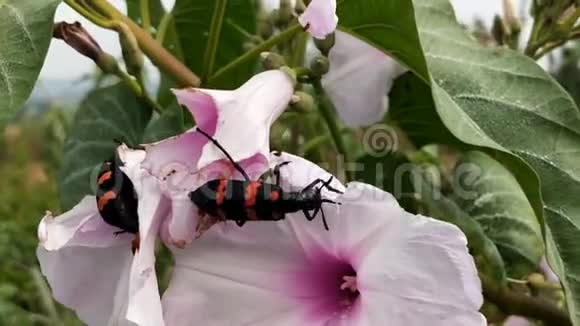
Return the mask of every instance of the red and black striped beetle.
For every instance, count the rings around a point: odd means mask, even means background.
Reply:
[[[98,174],[97,183],[96,198],[98,211],[105,222],[120,229],[116,234],[129,233],[137,235],[132,245],[132,251],[135,252],[139,247],[139,225],[137,209],[138,207],[138,198],[131,180],[120,168],[123,164],[116,151],[115,156],[102,164]]]
[[[322,198],[321,192],[323,188],[336,193],[343,193],[330,186],[333,176],[328,180],[316,179],[299,192],[285,192],[280,186],[280,168],[291,162],[284,162],[274,167],[273,172],[275,179],[275,184],[258,181],[252,181],[244,170],[215,139],[197,127],[197,131],[207,137],[216,147],[220,149],[237,170],[242,174],[245,180],[219,179],[212,180],[189,194],[190,199],[198,207],[202,214],[208,214],[213,217],[223,220],[234,220],[240,227],[250,220],[280,220],[285,218],[285,214],[302,211],[308,220],[313,220],[320,211],[325,229],[329,230],[322,207],[323,203],[339,204],[331,200]]]

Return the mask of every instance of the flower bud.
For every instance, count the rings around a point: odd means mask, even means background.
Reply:
[[[306,6],[303,0],[296,0],[295,6],[295,10],[296,14],[300,15],[305,11],[306,7]]]
[[[305,92],[301,91],[297,91],[293,96],[291,102],[291,108],[299,112],[306,113],[314,111],[316,108],[316,104],[314,98],[309,94]]]
[[[53,37],[62,40],[78,52],[96,62],[103,51],[99,45],[83,27],[78,21],[71,24],[64,22],[60,22],[55,25],[53,31]]]
[[[109,54],[105,52],[102,52],[95,62],[96,62],[97,66],[106,74],[109,74],[116,75],[120,72],[120,68],[116,58]]]
[[[268,70],[277,69],[285,65],[285,61],[284,57],[279,54],[271,52],[262,52],[260,56],[261,56],[261,62],[264,69]]]
[[[279,27],[285,26],[292,20],[293,16],[293,9],[291,0],[280,0],[280,6],[278,12],[278,16],[276,21],[276,25]]]
[[[263,11],[259,11],[257,15],[257,30],[259,34],[258,35],[264,39],[268,39],[269,38],[273,35],[274,31],[274,27],[271,20],[270,19],[269,15],[265,12]]]
[[[328,56],[330,51],[334,45],[335,43],[335,33],[332,33],[328,35],[323,39],[314,38],[314,43],[315,45],[324,56]]]
[[[121,22],[117,22],[115,27],[119,35],[120,44],[121,44],[123,58],[125,62],[127,68],[127,72],[133,76],[139,76],[142,72],[144,64],[144,56],[134,35],[127,25]]]
[[[313,76],[318,77],[320,77],[328,73],[329,69],[329,59],[323,56],[316,56],[311,63],[310,68]]]

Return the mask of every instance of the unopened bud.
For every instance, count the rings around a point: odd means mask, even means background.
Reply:
[[[335,33],[332,33],[328,35],[324,39],[320,39],[314,38],[314,43],[315,45],[324,56],[328,56],[330,51],[334,45],[335,43]]]
[[[516,14],[516,10],[514,0],[504,0],[503,3],[504,16],[504,20],[506,25],[509,29],[510,34],[518,33],[521,29],[521,25],[519,20]]]
[[[277,69],[285,65],[285,61],[284,57],[279,54],[271,52],[262,52],[260,56],[261,56],[261,62],[263,67],[268,70]]]
[[[136,38],[132,32],[126,24],[121,22],[117,22],[115,27],[119,35],[120,44],[121,44],[123,58],[126,64],[127,72],[133,76],[139,76],[142,72],[144,64],[144,56],[140,48]]]
[[[314,111],[316,108],[316,104],[314,98],[309,94],[305,92],[301,91],[297,91],[292,97],[291,104],[291,108],[299,112],[306,113]]]
[[[329,59],[323,56],[316,56],[311,63],[310,68],[313,76],[318,77],[320,77],[328,73],[329,69]]]
[[[103,51],[99,45],[83,27],[78,21],[71,24],[64,22],[60,22],[55,25],[53,31],[53,37],[62,40],[78,52],[96,62],[98,58]]]
[[[120,72],[120,68],[118,63],[116,59],[111,55],[105,52],[102,52],[95,62],[98,66],[105,74],[109,74],[116,75]]]
[[[295,7],[294,6],[296,14],[300,15],[301,14],[305,11],[306,7],[306,6],[303,0],[296,0]]]
[[[273,35],[274,31],[274,26],[268,14],[264,11],[260,11],[257,16],[257,30],[259,34],[263,39],[267,39],[271,37]]]
[[[280,5],[276,22],[277,26],[282,27],[280,26],[285,26],[290,22],[293,17],[293,8],[291,0],[280,0]]]
[[[507,32],[505,27],[504,22],[499,15],[495,15],[492,26],[491,33],[492,34],[494,39],[498,45],[503,45],[505,42]]]

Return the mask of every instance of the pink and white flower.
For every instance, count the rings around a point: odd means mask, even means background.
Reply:
[[[336,14],[337,5],[335,0],[312,0],[308,5],[304,12],[298,18],[299,22],[314,38],[323,39],[328,35],[335,31],[338,23],[338,17]]]
[[[239,88],[232,91],[201,89],[187,89],[175,91],[179,103],[188,108],[195,119],[197,126],[184,134],[153,144],[145,145],[147,156],[143,164],[144,168],[160,179],[163,192],[171,201],[171,215],[163,225],[163,239],[170,245],[181,247],[192,241],[195,235],[197,210],[188,197],[188,193],[196,189],[211,179],[219,177],[239,177],[220,150],[195,128],[200,128],[214,138],[225,148],[235,161],[239,162],[254,178],[267,169],[270,149],[269,138],[271,125],[286,108],[291,100],[294,90],[294,81],[284,72],[277,70],[270,70],[256,75]]]
[[[170,285],[163,297],[164,318],[169,326],[204,325],[412,325],[485,325],[485,319],[478,311],[482,303],[481,287],[473,259],[468,253],[465,237],[457,227],[426,217],[405,213],[391,195],[366,184],[350,183],[344,194],[334,198],[343,205],[325,205],[324,209],[331,231],[326,231],[319,220],[307,221],[301,213],[289,214],[283,222],[249,222],[241,229],[233,223],[224,223],[214,226],[190,246],[174,250],[176,264]],[[287,154],[271,158],[272,165],[282,161],[292,161],[282,170],[285,190],[299,190],[315,178],[329,179],[330,175],[310,162]],[[343,187],[335,180],[335,187]]]
[[[340,117],[347,126],[355,128],[369,126],[381,120],[388,109],[388,94],[396,78],[406,71],[401,65],[378,49],[363,41],[349,34],[338,31],[335,34],[336,42],[329,54],[330,66],[329,73],[322,78],[323,85],[334,104]]]
[[[154,265],[155,261],[155,242],[161,220],[167,213],[168,207],[162,200],[157,181],[139,166],[145,156],[145,151],[133,151],[122,145],[118,150],[121,159],[125,165],[121,168],[132,181],[139,200],[138,208],[139,222],[140,246],[133,256],[132,250],[133,234],[115,234],[121,230],[104,222],[98,211],[95,196],[87,196],[71,210],[57,217],[48,212],[41,222],[38,228],[39,245],[37,251],[42,273],[46,276],[56,300],[73,309],[86,324],[95,326],[108,325],[164,326]]]

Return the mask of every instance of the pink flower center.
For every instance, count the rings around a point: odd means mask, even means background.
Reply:
[[[350,317],[357,305],[360,294],[357,282],[357,273],[351,264],[345,259],[341,257],[336,257],[320,250],[316,255],[311,256],[306,264],[300,267],[300,269],[290,274],[288,280],[287,287],[289,295],[297,300],[302,307],[306,314],[306,319],[310,322],[317,322],[337,319],[337,320]]]

